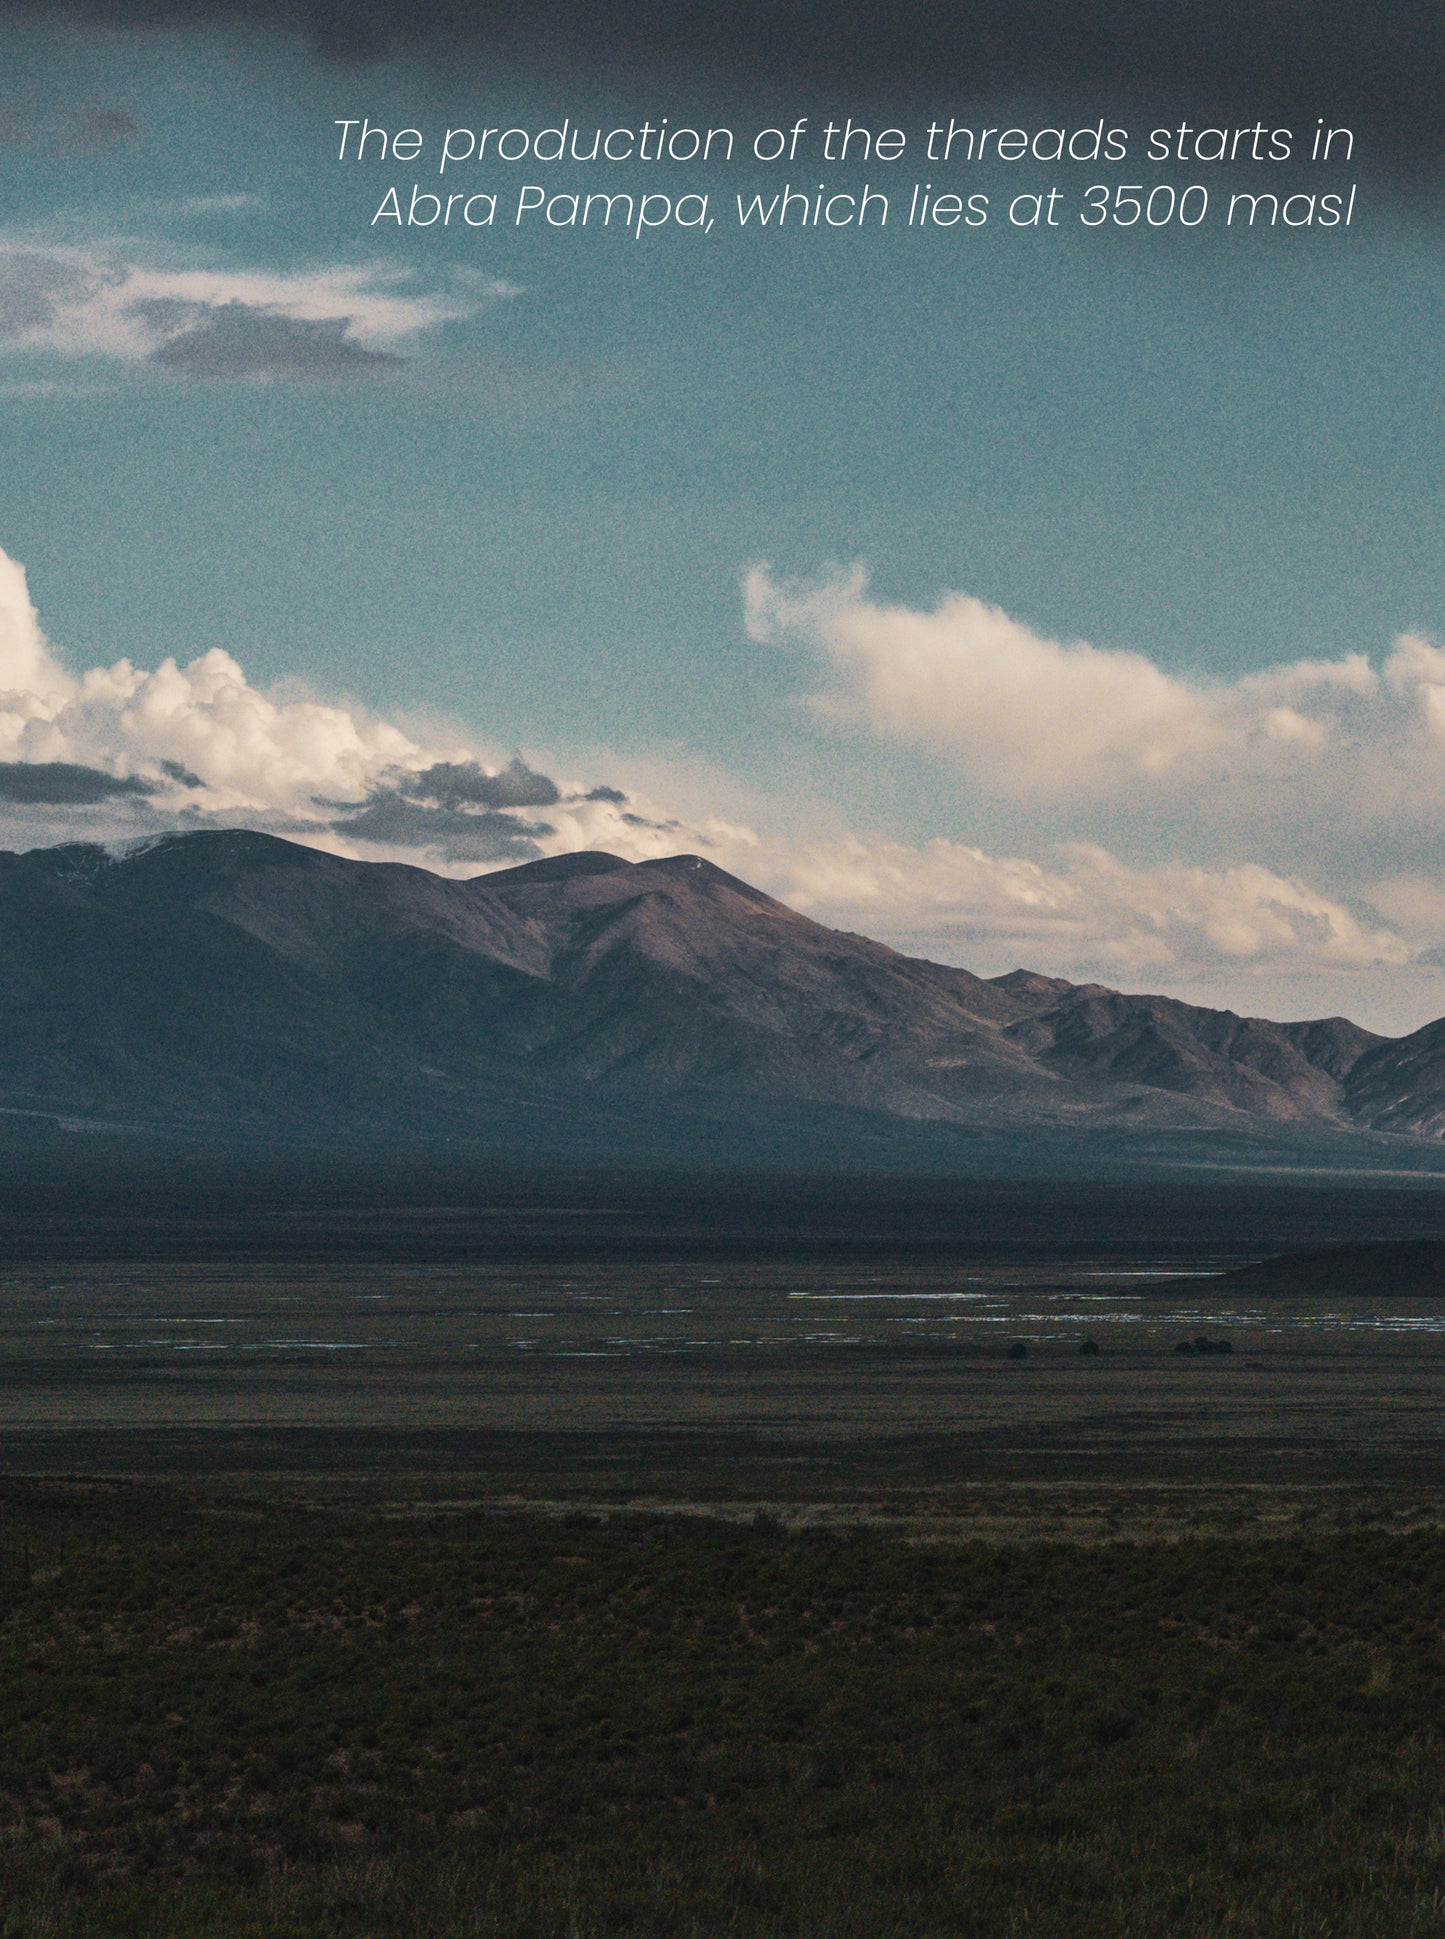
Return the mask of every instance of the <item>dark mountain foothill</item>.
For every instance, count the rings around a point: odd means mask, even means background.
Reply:
[[[1321,1295],[1365,1299],[1397,1297],[1445,1298],[1445,1241],[1419,1238],[1406,1240],[1338,1244],[1307,1248],[1238,1268],[1211,1281],[1211,1288],[1269,1297]]]
[[[1282,1024],[1020,971],[990,980],[821,926],[695,855],[632,864],[588,851],[459,881],[400,864],[357,862],[254,832],[173,836],[118,852],[84,844],[0,856],[0,1115],[17,1127],[145,1128],[169,1136],[454,1141],[528,1153],[804,1163],[907,1162],[977,1167],[981,1149],[1148,1146],[1243,1158],[1274,1152],[1428,1152],[1445,1133],[1445,1023],[1387,1041],[1341,1018]]]

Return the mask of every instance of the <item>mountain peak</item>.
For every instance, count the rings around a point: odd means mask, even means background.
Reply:
[[[544,858],[490,873],[476,879],[490,884],[513,883],[541,884],[558,883],[630,870],[635,866],[623,859],[602,851],[584,850]]]

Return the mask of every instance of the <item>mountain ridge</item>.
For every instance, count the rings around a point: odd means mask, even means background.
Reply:
[[[593,1112],[703,1114],[723,1125],[797,1111],[846,1140],[852,1119],[1002,1134],[1386,1135],[1414,1140],[1445,1138],[1445,1022],[1390,1040],[1339,1017],[1285,1024],[1018,970],[987,979],[821,925],[697,855],[632,863],[588,850],[457,881],[405,863],[360,862],[248,830],[172,835],[118,852],[78,844],[0,855],[0,1109],[217,1127],[388,1127],[448,1136],[503,1135],[512,1120]]]

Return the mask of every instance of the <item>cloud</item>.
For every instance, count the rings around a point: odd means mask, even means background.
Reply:
[[[1387,849],[1397,866],[1433,857],[1445,808],[1445,649],[1415,635],[1400,635],[1377,668],[1365,654],[1284,663],[1227,683],[1205,683],[1168,673],[1144,654],[1046,638],[976,598],[950,593],[928,611],[882,604],[870,598],[861,569],[803,587],[782,586],[761,568],[746,580],[747,625],[755,638],[804,644],[830,676],[811,702],[818,719],[937,755],[957,772],[966,792],[1012,805],[1046,821],[1067,808],[1074,832],[1109,829],[1231,847],[1268,841],[1290,867],[1371,867]]]
[[[153,785],[139,778],[114,776],[94,767],[59,761],[38,763],[0,762],[0,801],[25,804],[71,805],[92,804],[122,796],[148,796],[155,791]]]
[[[330,823],[334,831],[354,839],[400,847],[416,846],[444,852],[449,861],[520,862],[541,856],[539,842],[557,834],[553,823],[521,820],[512,810],[552,806],[563,799],[557,783],[515,756],[503,769],[489,772],[478,760],[442,760],[418,771],[400,773],[375,790],[360,807]],[[607,791],[620,805],[628,800],[620,791]]]
[[[141,24],[171,29],[236,23],[306,35],[319,58],[346,65],[423,56],[484,74],[489,62],[522,52],[553,66],[564,49],[568,74],[615,73],[620,63],[703,79],[799,87],[835,108],[843,90],[856,101],[895,104],[901,92],[920,96],[936,107],[1001,95],[1063,98],[1093,112],[1122,96],[1159,96],[1193,122],[1230,115],[1310,127],[1316,115],[1368,129],[1372,151],[1408,178],[1439,176],[1436,80],[1445,62],[1445,17],[1434,0],[1392,0],[1385,14],[1339,0],[1158,0],[1142,15],[1136,0],[936,0],[924,7],[891,0],[842,0],[824,9],[807,0],[720,0],[705,6],[678,6],[666,0],[620,0],[602,9],[589,0],[517,0],[500,10],[489,0],[392,0],[384,7],[358,7],[341,0],[152,0],[140,11],[128,0],[15,0],[17,12],[81,18],[133,31]]]
[[[205,378],[368,378],[395,369],[428,331],[475,314],[483,305],[518,294],[515,286],[494,280],[461,284],[453,291],[420,288],[408,269],[344,266],[290,272],[160,268],[91,250],[0,241],[0,352],[42,352],[69,358],[102,358]]]
[[[41,340],[65,311],[90,295],[95,283],[78,258],[44,250],[15,247],[0,252],[0,343],[23,346]]]
[[[759,641],[798,637],[815,650],[836,680],[814,703],[823,718],[862,725],[890,739],[922,745],[950,756],[984,787],[1008,797],[1043,798],[1113,794],[1141,786],[1180,787],[1219,773],[1223,763],[1273,781],[1286,769],[1326,753],[1351,705],[1377,697],[1381,682],[1363,655],[1283,666],[1224,687],[1193,684],[1166,673],[1141,653],[1042,638],[998,608],[966,595],[948,595],[930,612],[881,605],[867,598],[867,576],[860,568],[803,588],[783,588],[759,568],[744,583],[748,629]]]
[[[746,848],[750,834],[710,815],[684,822],[656,814],[623,789],[563,784],[518,756],[491,764],[473,743],[411,733],[354,705],[256,689],[232,656],[214,647],[183,666],[171,658],[149,671],[124,660],[75,675],[45,638],[21,566],[0,551],[0,802],[6,809],[0,840],[33,844],[88,835],[108,839],[172,828],[241,825],[269,828],[347,853],[397,856],[453,870],[594,846],[638,860],[725,841]]]
[[[556,804],[562,797],[555,781],[531,769],[516,755],[500,772],[490,773],[474,762],[441,762],[405,779],[400,789],[410,800],[433,800],[446,809],[475,805],[499,809],[546,807]],[[619,802],[627,798],[619,793],[606,798],[596,789],[587,799],[615,798]]]
[[[202,377],[227,378],[276,375],[329,378],[385,373],[398,367],[404,361],[394,353],[369,349],[347,338],[344,319],[308,320],[261,311],[234,300],[211,309],[200,322],[161,343],[150,355],[149,362]]]
[[[235,660],[214,648],[183,667],[168,659],[153,671],[138,670],[125,660],[75,676],[61,663],[41,629],[22,567],[0,552],[0,762],[25,765],[73,763],[123,777],[147,774],[173,792],[202,793],[211,812],[252,809],[262,813],[305,814],[318,794],[358,802],[381,775],[399,767],[430,765],[425,753],[401,730],[346,707],[306,699],[279,699],[254,689]]]
[[[535,859],[543,853],[538,841],[557,832],[550,823],[527,823],[496,811],[474,812],[428,806],[407,800],[395,792],[378,796],[356,813],[332,822],[332,829],[355,840],[395,847],[417,847],[444,852],[449,861],[517,862]]]
[[[1046,862],[998,856],[942,838],[918,846],[853,838],[764,852],[753,872],[784,900],[823,919],[964,960],[981,953],[1088,975],[1106,971],[1125,978],[1227,969],[1357,970],[1400,966],[1411,960],[1411,947],[1393,930],[1362,920],[1341,902],[1257,864],[1212,868],[1176,864],[1133,868],[1094,844],[1061,844]]]
[[[71,690],[73,683],[51,651],[30,597],[24,568],[0,550],[0,703],[21,720],[41,713]]]

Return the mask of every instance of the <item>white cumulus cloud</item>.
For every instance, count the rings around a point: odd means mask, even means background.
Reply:
[[[1015,800],[1038,802],[1121,799],[1185,800],[1230,821],[1246,802],[1293,787],[1299,816],[1348,798],[1353,814],[1440,811],[1445,799],[1445,649],[1403,636],[1378,673],[1364,654],[1285,663],[1225,684],[1187,680],[1165,671],[1144,654],[1042,637],[995,606],[952,593],[925,611],[875,602],[861,569],[800,588],[783,586],[760,567],[746,581],[747,620],[755,638],[802,640],[833,676],[813,704],[823,718],[862,725],[882,737],[932,750],[956,764],[978,788]]]
[[[1129,979],[1187,971],[1299,969],[1353,971],[1407,964],[1412,951],[1394,931],[1359,917],[1341,902],[1257,864],[1210,868],[1177,864],[1131,868],[1106,850],[1090,844],[1062,844],[1044,861],[996,856],[978,848],[940,838],[918,845],[854,838],[823,844],[766,847],[752,873],[790,903],[833,924],[900,939],[921,950],[966,962],[979,952],[1080,974],[1109,973]]]
[[[108,839],[162,828],[242,824],[270,828],[352,854],[401,855],[444,867],[598,846],[638,860],[723,841],[748,845],[751,835],[718,817],[669,818],[625,790],[558,783],[516,761],[504,767],[471,740],[406,730],[357,706],[287,690],[267,692],[252,685],[234,657],[214,647],[184,665],[170,658],[148,671],[123,660],[79,673],[69,671],[44,634],[21,566],[0,551],[0,766],[76,767],[149,788],[81,799],[70,782],[62,798],[51,799],[0,775],[6,839],[19,844],[97,836]]]

